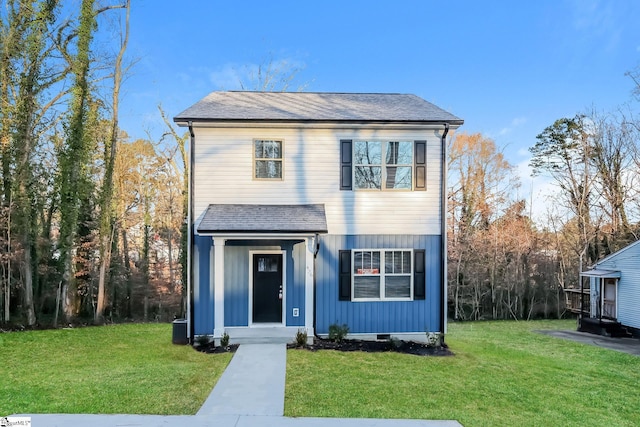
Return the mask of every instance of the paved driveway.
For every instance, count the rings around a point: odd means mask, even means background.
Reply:
[[[608,337],[570,330],[540,330],[539,333],[583,343],[597,346],[630,354],[640,356],[640,339],[632,338],[618,338]]]

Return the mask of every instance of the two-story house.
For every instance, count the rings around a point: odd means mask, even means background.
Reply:
[[[267,340],[279,337],[291,341],[299,329],[305,328],[309,336],[327,334],[331,324],[348,325],[352,337],[416,339],[424,340],[427,332],[446,332],[446,140],[451,131],[464,121],[417,96],[405,94],[213,92],[174,118],[178,125],[187,127],[190,133],[190,182],[189,325],[190,337],[209,335],[219,339],[226,331],[234,342],[249,337]]]

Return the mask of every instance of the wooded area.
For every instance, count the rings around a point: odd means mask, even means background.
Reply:
[[[628,109],[605,114],[593,112],[559,119],[543,130],[530,150],[532,157],[530,164],[534,174],[545,175],[556,189],[546,197],[534,199],[521,189],[513,165],[509,164],[493,141],[479,134],[457,134],[452,140],[449,153],[450,186],[449,191],[449,309],[451,317],[460,320],[497,319],[522,319],[560,317],[565,314],[564,289],[578,287],[579,273],[603,257],[638,239],[640,231],[640,123]],[[546,206],[546,216],[536,224],[531,218],[532,204]]]
[[[135,61],[127,57],[131,0],[110,4],[93,0],[81,0],[78,10],[63,10],[62,0],[6,0],[0,7],[0,277],[0,323],[32,326],[78,321],[167,320],[184,313],[187,190],[187,135],[176,130],[160,106],[157,113],[167,126],[163,137],[131,140],[118,123],[120,90]],[[451,138],[449,149],[449,216],[448,245],[449,315],[457,320],[556,317],[564,315],[564,289],[577,286],[579,270],[636,239],[640,230],[640,122],[628,108],[609,113],[590,112],[556,120],[530,142],[533,172],[550,178],[558,191],[548,199],[533,200],[519,185],[515,170],[494,141],[480,134],[459,133]],[[287,90],[298,70],[281,69],[270,60],[255,76],[255,81],[240,84],[260,90]],[[531,203],[547,205],[547,217],[535,224],[531,218]],[[640,89],[640,69],[627,73]]]
[[[0,5],[0,135],[2,168],[0,226],[0,285],[2,292],[0,307],[3,322],[30,326],[82,320],[100,322],[127,319],[170,319],[183,312],[180,258],[185,249],[181,239],[186,201],[185,182],[185,138],[177,135],[167,120],[167,134],[159,140],[131,140],[118,122],[120,92],[124,78],[133,62],[126,55],[129,32],[130,0],[108,5],[91,0],[83,0],[76,11],[61,10],[69,5],[57,0],[24,1],[10,0]],[[94,42],[100,31],[105,32],[113,46]]]

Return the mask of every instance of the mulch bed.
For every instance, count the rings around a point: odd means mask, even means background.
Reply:
[[[231,353],[235,353],[240,345],[238,344],[231,344],[227,346],[215,346],[213,342],[203,345],[195,345],[193,348],[198,351],[209,354]]]
[[[430,346],[425,344],[412,341],[403,341],[399,340],[387,341],[374,341],[347,339],[340,342],[336,342],[328,339],[322,339],[315,337],[313,345],[298,346],[294,343],[287,344],[287,349],[295,349],[312,351],[325,350],[330,350],[346,352],[360,351],[369,353],[384,352],[392,352],[422,356],[453,356],[454,352],[450,351],[446,344],[440,347]],[[195,345],[193,348],[198,351],[209,354],[230,353],[235,353],[240,344],[232,344],[224,347],[220,346],[215,346],[213,342],[203,345]]]
[[[372,352],[394,352],[422,356],[452,356],[455,354],[450,351],[446,344],[440,347],[429,346],[425,344],[412,341],[402,341],[400,340],[388,341],[345,340],[338,342],[325,339],[320,339],[316,337],[313,344],[300,347],[295,344],[288,344],[286,348],[293,349],[304,349],[312,351],[323,350],[333,350],[347,352],[355,351]]]

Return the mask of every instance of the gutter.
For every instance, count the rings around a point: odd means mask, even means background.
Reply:
[[[440,330],[442,334],[442,344],[444,344],[444,337],[447,331],[447,295],[448,291],[447,286],[447,184],[447,145],[446,140],[449,130],[449,123],[444,123],[444,131],[441,138],[441,153],[442,157],[441,168],[441,251],[441,289],[442,293],[441,298],[440,323]]]
[[[194,150],[195,135],[193,129],[193,123],[189,120],[188,127],[190,136],[189,151],[188,184],[188,203],[187,224],[188,228],[187,241],[187,263],[188,267],[187,282],[187,304],[189,335],[189,341],[193,346],[195,333],[194,318],[194,303],[193,280],[194,274],[193,255],[193,241],[194,227],[193,223],[194,203],[193,191],[194,185],[193,168],[195,155]]]

